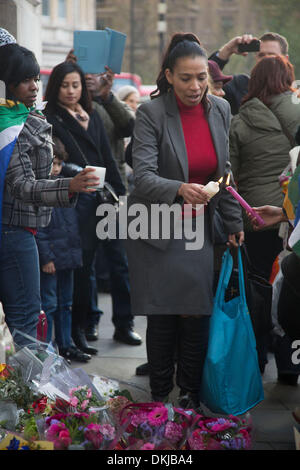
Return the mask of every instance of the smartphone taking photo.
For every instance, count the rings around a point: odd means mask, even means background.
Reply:
[[[247,52],[258,52],[260,49],[260,40],[254,39],[249,43],[242,43],[238,45],[238,52],[242,53]]]

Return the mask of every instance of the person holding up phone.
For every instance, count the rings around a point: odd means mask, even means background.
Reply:
[[[209,58],[217,63],[222,71],[229,61],[231,56],[234,54],[242,55],[246,57],[249,53],[255,53],[256,62],[268,55],[280,55],[285,56],[288,60],[288,43],[285,37],[273,32],[267,32],[260,37],[259,39],[251,34],[245,34],[241,36],[237,36],[233,38],[220,48],[220,50],[213,53]],[[239,75],[234,75],[232,80],[224,86],[225,97],[231,106],[231,110],[233,115],[237,114],[243,98],[248,93],[249,76],[246,74],[237,74]]]

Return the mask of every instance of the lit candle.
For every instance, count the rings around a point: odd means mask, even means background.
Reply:
[[[264,221],[246,201],[239,195],[235,189],[230,186],[227,186],[226,188],[231,194],[240,204],[246,211],[246,212],[251,214],[257,221],[259,225],[264,225],[265,223]]]
[[[207,192],[210,198],[212,197],[219,192],[219,184],[218,182],[210,181],[209,183],[205,185],[202,189],[206,192]]]
[[[219,187],[220,183],[223,181],[223,177],[216,182],[215,181],[211,181],[205,185],[202,189],[203,190],[208,194],[210,199],[216,194],[218,193],[220,188]],[[191,207],[196,210],[196,207],[194,206]]]
[[[205,185],[202,189],[207,192],[210,198],[212,197],[219,192],[219,185],[222,181],[223,179],[222,177],[219,181],[215,182],[216,181],[211,181]]]

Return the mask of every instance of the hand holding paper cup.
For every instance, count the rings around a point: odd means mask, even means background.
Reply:
[[[87,166],[84,168],[90,168],[94,170],[92,173],[92,175],[99,178],[99,182],[98,185],[88,186],[87,185],[87,189],[99,189],[104,187],[105,177],[106,172],[106,168],[105,167],[91,166]]]

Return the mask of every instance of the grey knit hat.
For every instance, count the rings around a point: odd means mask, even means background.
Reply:
[[[8,44],[12,43],[16,43],[16,39],[5,29],[4,28],[0,28],[0,47],[5,45]]]
[[[117,95],[120,100],[122,101],[126,99],[130,94],[134,92],[138,94],[139,94],[139,92],[137,88],[133,86],[129,85],[127,85],[120,87],[117,91]]]

